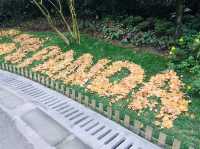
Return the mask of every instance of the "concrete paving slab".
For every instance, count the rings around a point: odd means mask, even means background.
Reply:
[[[16,126],[14,120],[13,120],[0,108],[0,121],[1,125],[0,130],[0,149],[33,149],[33,147],[19,131]]]
[[[91,148],[83,143],[78,139],[74,137],[70,137],[70,138],[65,139],[63,142],[56,146],[56,149],[91,149]]]
[[[52,119],[46,114],[45,113],[38,109],[35,109],[27,113],[22,116],[22,120],[23,120],[34,130],[48,143],[53,146],[57,145],[58,144],[68,136],[71,135],[70,133],[54,120]]]
[[[16,96],[17,95],[10,93],[12,92],[9,92],[6,90],[2,88],[0,88],[0,104],[4,105],[5,107],[9,109],[13,109],[20,105],[21,105],[25,102],[20,98]]]

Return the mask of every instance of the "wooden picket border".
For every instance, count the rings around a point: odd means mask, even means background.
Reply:
[[[181,141],[178,140],[172,136],[169,136],[163,133],[164,132],[159,132],[159,134],[158,138],[153,137],[154,132],[154,128],[150,126],[147,126],[143,127],[143,123],[138,120],[133,120],[127,113],[123,116],[121,115],[119,110],[113,110],[111,106],[107,106],[106,110],[105,107],[100,101],[97,105],[97,101],[93,99],[89,99],[89,97],[79,92],[72,88],[67,87],[64,83],[52,79],[39,73],[32,72],[32,71],[27,68],[19,68],[16,66],[9,64],[5,63],[1,63],[3,64],[0,64],[0,69],[14,73],[20,75],[37,82],[45,86],[61,93],[66,96],[71,98],[76,101],[96,111],[110,119],[111,119],[118,123],[122,125],[133,132],[154,143],[164,148],[179,149],[181,149]],[[173,143],[171,144],[167,144],[167,138],[173,139]],[[194,149],[196,148],[192,145],[193,146],[188,146],[188,149]]]

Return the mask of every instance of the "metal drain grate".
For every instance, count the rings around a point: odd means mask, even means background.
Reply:
[[[0,83],[4,83],[4,85],[13,89],[17,93],[23,96],[29,97],[29,99],[36,101],[49,110],[44,112],[46,112],[59,122],[67,129],[76,135],[81,140],[95,149],[153,149],[157,149],[161,148],[157,146],[134,134],[126,129],[115,123],[105,118],[101,115],[91,110],[86,108],[80,104],[56,92],[42,86],[34,82],[29,80],[7,72],[0,71]]]

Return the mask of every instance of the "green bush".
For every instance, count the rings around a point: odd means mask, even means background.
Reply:
[[[153,27],[154,21],[153,23],[153,18],[147,18],[147,19],[143,21],[137,25],[137,29],[143,31],[147,31],[152,29]]]
[[[140,16],[130,16],[126,17],[123,21],[122,19],[122,23],[126,26],[129,27],[133,26],[131,27],[135,26],[140,23],[144,20],[144,18]]]
[[[197,94],[200,95],[200,33],[197,33],[199,34],[189,36],[189,35],[182,37],[177,41],[177,43],[176,47],[172,47],[170,52],[171,56],[171,60],[170,67],[172,67],[183,74],[184,74],[191,77],[186,77],[186,80],[190,85],[189,89],[188,87],[188,92],[193,94]]]
[[[196,94],[200,95],[200,75],[199,78],[198,78],[191,82],[192,88],[189,90],[193,93],[197,93]]]
[[[115,24],[104,26],[103,25],[102,31],[104,35],[104,38],[109,39],[114,39],[121,40],[123,36],[125,33],[125,31],[122,26],[124,25],[119,23],[113,23]]]
[[[157,19],[155,20],[154,29],[156,34],[160,36],[161,35],[174,35],[176,29],[175,28],[175,24],[173,22],[162,19],[163,20],[159,19]]]

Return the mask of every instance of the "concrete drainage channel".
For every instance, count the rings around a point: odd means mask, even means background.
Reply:
[[[157,149],[161,148],[153,144],[133,133],[121,126],[97,113],[89,109],[67,97],[62,95],[35,82],[14,74],[0,70],[0,107],[9,114],[16,119],[26,128],[35,134],[35,139],[33,139],[28,135],[29,140],[34,144],[36,143],[35,148],[40,146],[41,149],[55,148],[58,149]],[[22,133],[27,139],[27,134],[23,131]],[[11,149],[9,148],[0,148],[1,149]],[[38,140],[37,143],[33,140]]]

